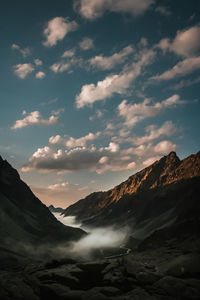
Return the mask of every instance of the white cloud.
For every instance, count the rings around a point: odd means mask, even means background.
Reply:
[[[137,16],[142,14],[150,8],[151,6],[155,1],[153,0],[122,0],[124,1],[118,0],[75,0],[74,3],[74,9],[78,11],[82,16],[83,17],[91,20],[94,19],[101,17],[105,11],[120,12],[126,12],[132,14],[133,16]]]
[[[115,53],[112,55],[108,57],[102,56],[103,55],[96,56],[90,59],[89,62],[92,66],[98,68],[98,69],[107,70],[111,69],[117,65],[122,63],[126,60],[127,56],[131,54],[134,51],[132,47],[130,46],[128,46],[124,48],[118,53]]]
[[[107,147],[104,149],[112,152],[118,152],[119,150],[119,145],[113,142],[110,142],[108,147]]]
[[[177,32],[176,36],[173,41],[171,41],[167,38],[161,40],[159,44],[157,46],[163,50],[164,51],[168,50],[169,51],[173,52],[179,55],[186,56],[193,56],[197,54],[199,52],[200,48],[200,26],[198,25],[191,27],[191,28],[180,31]]]
[[[21,120],[17,120],[13,126],[10,128],[13,130],[18,129],[32,125],[50,125],[55,124],[58,120],[58,116],[51,115],[48,119],[42,119],[39,111],[34,111],[32,112],[22,119]]]
[[[60,17],[56,17],[51,20],[48,23],[43,33],[46,39],[46,41],[42,44],[47,47],[51,47],[57,44],[57,42],[63,40],[64,38],[69,32],[74,31],[77,29],[78,25],[75,21],[70,22],[69,18]]]
[[[96,139],[100,137],[101,133],[99,132],[98,132],[94,134],[92,133],[90,133],[85,136],[84,136],[76,139],[72,137],[71,137],[66,140],[66,147],[68,148],[81,147],[85,147],[88,143],[88,142],[90,143],[94,141]]]
[[[125,93],[128,88],[133,80],[141,74],[143,67],[151,63],[154,57],[155,53],[151,50],[145,50],[141,51],[140,56],[138,54],[139,60],[133,63],[129,66],[124,69],[120,74],[116,74],[107,76],[104,80],[97,82],[97,84],[89,84],[82,86],[80,94],[76,96],[76,104],[77,108],[81,108],[87,105],[92,104],[97,101],[103,100],[107,98],[112,97],[114,93],[121,94]]]
[[[79,44],[80,48],[84,50],[88,50],[94,47],[94,44],[92,39],[88,37],[84,37],[80,43]]]
[[[128,101],[127,100],[123,100],[119,105],[118,107],[118,111],[119,115],[125,119],[125,123],[128,127],[132,127],[133,126],[138,122],[146,118],[152,117],[155,116],[163,110],[163,109],[173,107],[179,104],[184,103],[184,101],[180,100],[180,96],[176,94],[174,94],[174,95],[160,102],[152,103],[153,102],[149,99],[145,99],[143,102],[130,104],[126,102]]]
[[[200,56],[196,57],[191,57],[187,58],[182,61],[178,62],[173,68],[166,71],[160,75],[158,75],[151,77],[151,79],[156,80],[169,80],[178,77],[186,75],[191,73],[199,69],[200,69]]]
[[[176,149],[176,144],[174,144],[170,141],[165,140],[167,141],[162,141],[157,144],[154,148],[155,152],[156,152],[160,154],[167,154],[172,151],[175,151]]]
[[[47,75],[42,71],[40,71],[36,73],[35,77],[38,79],[42,79]]]
[[[29,48],[28,47],[24,48],[22,48],[18,45],[16,44],[12,44],[11,48],[14,50],[18,50],[24,57],[28,57],[26,56],[30,55],[31,52]]]
[[[135,166],[132,156],[125,160],[123,154],[118,150],[118,146],[114,145],[114,143],[110,143],[108,147],[97,149],[93,146],[88,148],[84,147],[77,147],[70,150],[65,149],[61,149],[53,150],[49,145],[43,148],[39,148],[30,158],[28,163],[22,167],[22,172],[28,172],[32,170],[36,170],[46,172],[67,172],[78,171],[84,169],[95,171],[100,174],[106,171],[120,171],[129,170]]]
[[[35,59],[34,62],[36,66],[40,66],[44,63],[39,59]]]
[[[149,142],[150,142],[163,136],[170,136],[176,132],[177,130],[177,129],[174,124],[170,121],[166,121],[159,129],[156,125],[151,125],[147,127],[146,126],[145,132],[146,130],[147,134],[141,137],[136,137],[132,139],[132,142],[137,145],[143,144]]]
[[[75,54],[75,50],[73,49],[69,50],[66,50],[61,57],[64,58],[69,57],[73,57]]]
[[[51,136],[49,139],[49,143],[52,144],[57,144],[61,143],[63,139],[62,138],[60,135],[55,135],[57,136]]]
[[[70,67],[70,63],[68,62],[63,61],[55,63],[49,68],[54,72],[57,73],[61,73],[69,69]]]
[[[30,73],[34,71],[34,68],[32,64],[30,63],[25,63],[23,64],[18,64],[13,67],[14,72],[19,78],[23,79]]]

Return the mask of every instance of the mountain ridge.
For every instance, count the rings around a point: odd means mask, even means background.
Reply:
[[[83,235],[83,231],[66,226],[61,223],[52,215],[47,207],[36,197],[28,186],[21,180],[17,171],[5,160],[0,157],[0,241],[2,246],[6,244],[9,248],[11,244],[20,243],[27,243],[36,244],[55,243],[63,241],[67,241],[79,238]]]
[[[179,159],[175,152],[170,152],[168,155],[163,157],[159,160],[128,178],[128,179],[107,192],[97,192],[89,195],[84,199],[80,200],[66,209],[64,214],[76,216],[78,220],[89,226],[98,226],[119,224],[123,225],[127,224],[138,229],[143,226],[143,230],[146,225],[146,223],[151,211],[151,219],[148,224],[153,223],[151,229],[149,228],[144,235],[151,233],[155,229],[165,226],[177,218],[180,212],[178,209],[182,202],[187,203],[186,197],[191,198],[190,193],[196,199],[196,192],[195,187],[198,187],[200,172],[200,152],[193,154],[182,160]],[[175,193],[182,195],[181,200]],[[188,185],[188,190],[185,190],[184,185]],[[193,179],[197,178],[197,182]],[[177,214],[174,213],[176,210]]]

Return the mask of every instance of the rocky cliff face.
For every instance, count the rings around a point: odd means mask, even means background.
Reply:
[[[11,243],[34,243],[38,244],[47,243],[55,243],[61,241],[67,241],[78,238],[82,236],[82,230],[67,227],[57,221],[55,217],[50,212],[46,206],[34,195],[30,189],[21,179],[17,171],[6,161],[0,157],[0,242],[1,246],[11,245]]]
[[[198,188],[200,181],[200,152],[190,156],[181,161],[177,156],[175,152],[172,152],[165,156],[148,167],[129,177],[126,181],[106,192],[94,193],[79,201],[65,210],[65,215],[73,215],[89,225],[97,225],[130,224],[135,228],[141,229],[143,234],[149,233],[156,229],[172,222],[184,215],[183,210],[183,203],[188,211],[194,211],[196,206],[199,207],[196,202],[198,195]],[[148,229],[142,230],[147,227]]]

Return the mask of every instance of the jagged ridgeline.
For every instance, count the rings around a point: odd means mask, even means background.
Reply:
[[[134,237],[142,239],[150,234],[155,230],[171,224],[199,217],[200,207],[199,197],[200,193],[200,152],[181,160],[177,156],[175,152],[172,152],[168,155],[163,157],[148,167],[129,177],[126,181],[106,192],[99,192],[93,193],[73,205],[69,206],[64,212],[65,216],[73,215],[85,224],[92,226],[98,226],[113,225],[118,226],[129,225],[132,229]]]

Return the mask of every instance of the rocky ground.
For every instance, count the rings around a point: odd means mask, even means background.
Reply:
[[[183,245],[168,241],[156,249],[145,249],[128,254],[121,257],[106,259],[84,260],[64,258],[60,260],[51,260],[44,262],[34,262],[26,263],[23,267],[13,263],[12,268],[5,267],[0,273],[0,300],[6,300],[14,299],[19,300],[54,300],[58,299],[97,300],[107,300],[111,299],[120,300],[141,300],[156,300],[160,299],[167,300],[196,300],[200,299],[200,264],[199,241],[188,241]]]

